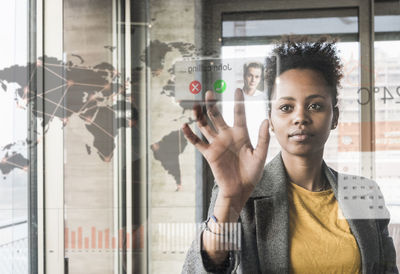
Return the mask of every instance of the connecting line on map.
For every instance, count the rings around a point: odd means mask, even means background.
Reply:
[[[114,139],[114,136],[107,132],[104,128],[100,126],[96,123],[94,121],[90,120],[90,123],[97,127],[98,128],[102,131],[107,135],[113,139]],[[75,114],[77,114],[84,120],[88,121],[90,119],[88,119],[80,113],[73,111],[65,107],[60,105],[59,107],[60,107],[64,110],[66,110]],[[56,102],[52,101],[47,98],[44,98],[45,100],[46,101],[51,103],[55,105],[59,105]],[[41,97],[43,98],[44,97],[40,96]]]
[[[46,70],[59,78],[64,81],[66,81],[68,80],[64,78],[58,74],[51,70],[45,66],[43,66],[44,70],[45,68]]]
[[[64,87],[68,85],[67,83],[62,85],[61,85],[54,88],[48,90],[43,93],[45,95],[51,92]]]
[[[43,97],[43,95],[38,95],[38,97],[40,97],[44,99],[44,100],[57,106],[58,104],[55,102],[47,98]],[[60,106],[64,111],[65,111],[65,110],[75,114],[76,114],[78,113],[72,110],[67,108],[68,107]]]
[[[79,86],[83,86],[96,87],[100,87],[104,88],[106,86],[102,85],[88,84],[85,83],[75,82],[74,83],[73,85]]]
[[[82,106],[77,112],[77,113],[81,113],[85,108],[88,104],[96,99],[92,94],[90,97],[89,95],[89,98]],[[99,91],[94,91],[95,93]]]
[[[86,111],[91,110],[91,109],[99,107],[97,106],[99,105],[95,105],[90,107],[89,107],[84,110]],[[109,108],[108,105],[107,107]],[[111,107],[110,109],[112,110]],[[114,111],[114,110],[113,109],[113,111]]]
[[[72,67],[75,69],[86,70],[92,71],[107,72],[107,73],[111,71],[110,70],[104,69],[96,69],[91,67],[87,67],[79,66],[76,65]],[[63,68],[68,66],[65,64],[57,64],[45,63],[45,66],[50,67],[61,67]],[[114,69],[113,72],[114,75],[118,75],[118,71]],[[40,64],[39,66],[41,66]]]
[[[41,114],[43,114],[47,116],[51,117],[51,115],[47,113],[37,110],[35,111]]]
[[[78,112],[79,113],[81,113],[86,106],[88,104],[92,101],[96,99],[93,97],[92,97],[88,99],[83,105]],[[109,99],[113,100],[114,99],[113,97],[123,93],[121,88],[118,93],[113,94],[109,96],[104,96],[105,99]],[[109,108],[112,112],[113,111],[115,115],[116,111],[108,106],[105,107]],[[102,89],[98,91],[93,91],[97,93],[102,91],[103,90],[105,89]]]
[[[71,87],[69,86],[68,86],[63,93],[63,94],[58,103],[56,106],[56,107],[52,114],[50,119],[54,119],[53,118],[56,112],[60,106],[61,103],[67,93],[69,88]]]
[[[8,161],[7,159],[11,158],[13,155],[10,156],[6,158],[3,158],[1,161],[1,163],[5,163],[19,168],[25,171],[27,170],[27,166],[22,166],[12,162]]]
[[[100,150],[97,150],[97,151],[103,158],[105,162],[109,162],[111,158],[112,152],[109,156],[105,156]]]
[[[91,107],[87,109],[84,108],[95,99],[95,96],[91,96],[91,98],[86,102],[83,105],[78,111],[74,111],[62,105],[61,104],[68,92],[70,92],[70,87],[74,86],[97,87],[102,89],[93,92],[98,93],[111,88],[111,82],[109,82],[105,85],[100,85],[77,82],[69,81],[49,68],[50,67],[66,67],[62,64],[45,64],[38,61],[38,66],[42,66],[44,68],[49,72],[61,79],[67,82],[67,83],[56,87],[46,91],[42,94],[39,94],[38,97],[43,98],[47,102],[52,104],[56,106],[52,114],[50,115],[47,113],[40,111],[36,111],[51,118],[49,119],[51,120],[55,117],[57,110],[61,108],[63,111],[67,111],[73,114],[77,114],[82,119],[88,122],[92,125],[96,127],[103,132],[108,136],[114,140],[114,136],[110,133],[104,128],[95,122],[94,123],[93,117],[91,118],[85,117],[82,112],[90,109],[98,107],[97,105]],[[60,100],[56,102],[48,98],[44,97],[44,95],[64,87],[68,86],[61,96]],[[81,67],[76,66],[74,69],[88,70],[93,71],[93,70],[107,72],[108,74],[111,70],[101,69],[97,69]],[[117,93],[113,93],[109,96],[103,97],[106,99],[112,99],[120,94],[122,94],[124,89],[120,87]],[[118,71],[114,70],[112,72],[113,74],[112,79],[114,80],[118,75]],[[111,106],[103,106],[115,114],[116,112]],[[107,160],[109,156],[103,155],[99,152]],[[32,80],[34,72],[32,73],[31,78]]]
[[[114,136],[108,132],[102,127],[96,123],[91,119],[88,118],[81,114],[79,114],[79,118],[80,117],[84,120],[89,122],[91,124],[95,126],[105,133],[107,135],[114,140]]]
[[[32,72],[30,77],[29,82],[30,84],[32,81],[33,77],[37,71],[37,66],[35,66]]]

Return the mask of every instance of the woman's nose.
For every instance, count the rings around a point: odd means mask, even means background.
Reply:
[[[296,125],[308,124],[310,123],[310,119],[306,110],[302,108],[298,108],[294,113],[293,123]]]

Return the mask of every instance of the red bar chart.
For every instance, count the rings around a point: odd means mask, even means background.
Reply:
[[[79,227],[75,229],[65,228],[64,243],[66,250],[76,251],[83,250],[90,250],[95,251],[108,250],[108,251],[124,249],[140,250],[144,248],[144,228],[141,226],[131,231],[126,231],[125,229],[121,229],[113,233],[109,228],[105,229],[98,229],[94,226],[89,228]]]

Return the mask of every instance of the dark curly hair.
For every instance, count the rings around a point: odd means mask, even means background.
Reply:
[[[331,93],[334,107],[337,107],[338,99],[338,93],[337,88],[340,87],[340,81],[343,76],[342,71],[342,64],[335,45],[336,41],[331,41],[329,42],[327,37],[320,38],[316,41],[312,41],[307,37],[293,37],[289,36],[283,38],[275,47],[272,52],[271,57],[267,58],[266,76],[267,88],[269,102],[270,102],[273,94],[275,80],[277,76],[290,69],[311,69],[320,72],[324,77],[327,83]]]

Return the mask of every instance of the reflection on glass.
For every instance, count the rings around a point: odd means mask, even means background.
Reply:
[[[382,190],[385,196],[387,202],[390,207],[392,216],[392,223],[400,223],[400,211],[398,207],[400,199],[400,190],[397,185],[400,175],[398,168],[398,164],[400,157],[400,121],[398,117],[400,117],[400,50],[399,52],[400,43],[399,39],[392,41],[375,41],[375,86],[374,90],[375,102],[375,134],[376,164],[376,177],[382,184]]]
[[[266,36],[280,36],[283,34],[294,34],[299,35],[303,34],[307,35],[318,34],[343,34],[348,33],[353,34],[358,32],[358,22],[357,17],[351,17],[314,18],[304,18],[282,19],[260,20],[232,21],[223,21],[223,37],[243,37]]]
[[[393,238],[397,252],[397,264],[400,265],[400,258],[399,254],[400,246],[399,228],[400,218],[400,189],[398,185],[400,174],[398,166],[400,159],[400,63],[400,15],[379,15],[374,18],[375,35],[374,52],[374,69],[375,83],[374,90],[370,91],[375,100],[375,149],[376,171],[376,179],[379,182],[391,215],[391,223],[389,227],[389,231]]]

